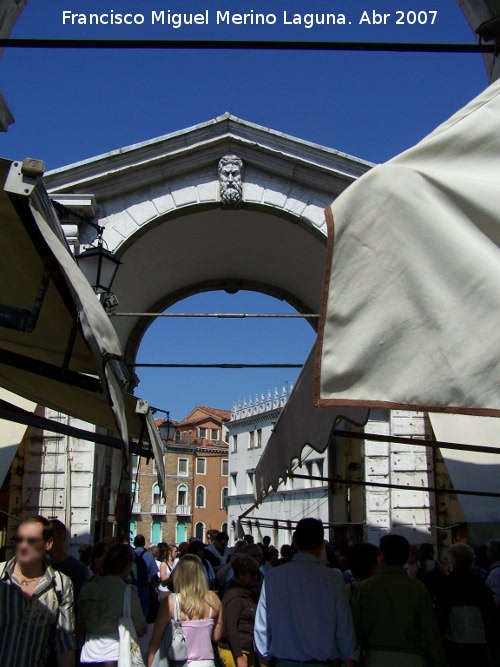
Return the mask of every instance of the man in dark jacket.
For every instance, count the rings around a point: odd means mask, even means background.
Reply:
[[[258,566],[255,560],[247,555],[238,555],[233,559],[232,564],[234,579],[230,582],[222,600],[223,616],[223,637],[219,645],[219,654],[224,667],[255,667],[255,656],[253,646],[254,623],[257,604],[252,589],[254,583],[258,573]]]

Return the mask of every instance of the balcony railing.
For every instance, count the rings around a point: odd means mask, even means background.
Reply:
[[[151,514],[161,515],[165,515],[166,513],[166,505],[164,504],[152,504],[151,507]]]
[[[179,516],[190,516],[191,514],[191,506],[189,505],[177,505],[176,508],[176,514]]]
[[[132,514],[141,514],[141,503],[135,502],[134,502],[132,506]]]

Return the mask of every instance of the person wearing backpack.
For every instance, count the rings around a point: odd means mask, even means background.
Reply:
[[[53,569],[48,563],[46,557],[51,548],[53,539],[52,528],[48,520],[40,515],[21,520],[14,539],[16,546],[15,557],[8,561],[0,564],[0,665],[7,667],[30,667],[46,665],[50,647],[54,645],[56,667],[75,667],[74,610],[73,584],[67,576]]]
[[[139,533],[134,540],[134,561],[132,567],[132,580],[138,592],[142,610],[145,617],[148,618],[150,610],[151,598],[155,593],[158,582],[158,578],[159,570],[154,556],[145,549],[145,537]]]

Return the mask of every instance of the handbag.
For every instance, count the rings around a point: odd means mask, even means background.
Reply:
[[[137,640],[137,636],[134,624],[131,617],[131,585],[126,585],[123,604],[123,615],[119,620],[119,648],[118,667],[145,667],[140,648]]]
[[[177,595],[173,593],[174,613],[174,618],[170,620],[169,628],[167,628],[167,635],[171,634],[171,639],[168,656],[171,661],[179,662],[183,662],[187,661],[187,650],[185,634],[181,624],[179,600]]]
[[[152,667],[169,667],[171,662],[182,663],[187,663],[187,649],[185,637],[180,618],[180,607],[177,595],[172,593],[173,604],[174,608],[174,618],[172,618],[165,631],[160,646],[155,655],[152,665]]]

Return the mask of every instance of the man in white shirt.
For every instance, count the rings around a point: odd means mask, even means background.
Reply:
[[[288,564],[272,569],[265,577],[255,619],[255,645],[264,667],[272,660],[277,667],[298,667],[303,663],[314,663],[317,667],[333,665],[336,659],[343,660],[345,667],[354,667],[359,657],[355,636],[351,612],[342,575],[337,571],[327,567],[320,562],[319,557],[324,544],[324,531],[322,523],[315,519],[303,519],[298,523],[294,538],[294,544],[298,552]]]

